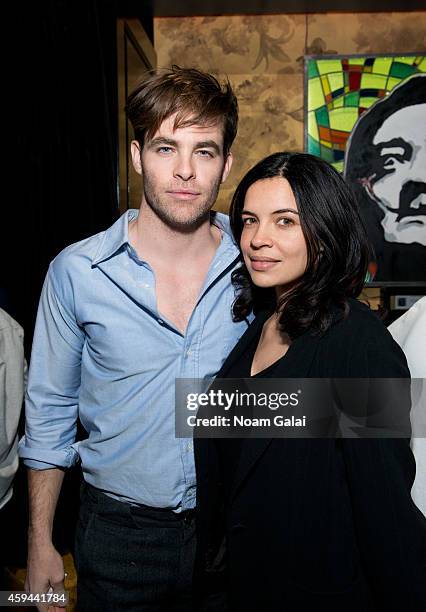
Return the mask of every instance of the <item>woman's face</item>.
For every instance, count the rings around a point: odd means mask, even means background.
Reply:
[[[300,223],[300,219],[296,202],[290,184],[286,179],[278,177],[260,180],[251,185],[246,194],[242,216],[243,228],[240,244],[246,266],[255,285],[264,288],[276,288],[277,297],[287,290],[299,279],[303,276],[307,265],[307,247]]]

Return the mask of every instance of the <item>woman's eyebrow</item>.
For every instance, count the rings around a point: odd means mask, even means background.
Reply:
[[[284,209],[279,209],[275,211],[272,212],[272,214],[279,214],[289,212],[299,215],[299,212],[295,209],[290,208],[286,208]]]
[[[297,210],[289,208],[284,208],[286,209],[279,209],[272,212],[271,214],[279,214],[289,212],[299,215],[299,213]],[[254,216],[258,216],[254,213],[246,209],[241,210],[241,214],[249,214]]]

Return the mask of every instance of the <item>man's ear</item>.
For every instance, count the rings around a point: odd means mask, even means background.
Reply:
[[[141,150],[139,142],[135,140],[131,140],[131,154],[133,166],[136,172],[141,175],[142,174],[141,159]]]
[[[230,172],[232,166],[233,160],[233,156],[231,152],[228,152],[225,162],[222,174],[221,183],[225,182]]]

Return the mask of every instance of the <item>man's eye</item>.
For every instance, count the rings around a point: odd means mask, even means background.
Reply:
[[[400,156],[388,156],[384,158],[383,159],[383,168],[386,169],[391,169],[396,167],[396,165],[402,163],[403,161]]]
[[[168,153],[172,151],[172,148],[168,146],[162,146],[158,148],[157,151],[161,153]]]
[[[204,157],[209,157],[209,158],[213,157],[213,155],[210,151],[206,150],[198,150],[197,153],[199,156]]]

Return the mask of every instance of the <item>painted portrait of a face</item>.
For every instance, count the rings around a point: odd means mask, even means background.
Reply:
[[[389,242],[410,244],[416,242],[426,247],[426,103],[402,108],[389,117],[378,130],[373,140],[373,144],[376,150],[380,171],[374,180],[369,193],[385,213],[381,223],[384,231],[384,239]]]
[[[377,280],[401,281],[426,280],[426,74],[417,74],[403,82],[361,115],[350,136],[346,150],[344,175],[357,194],[375,252],[378,266]]]

